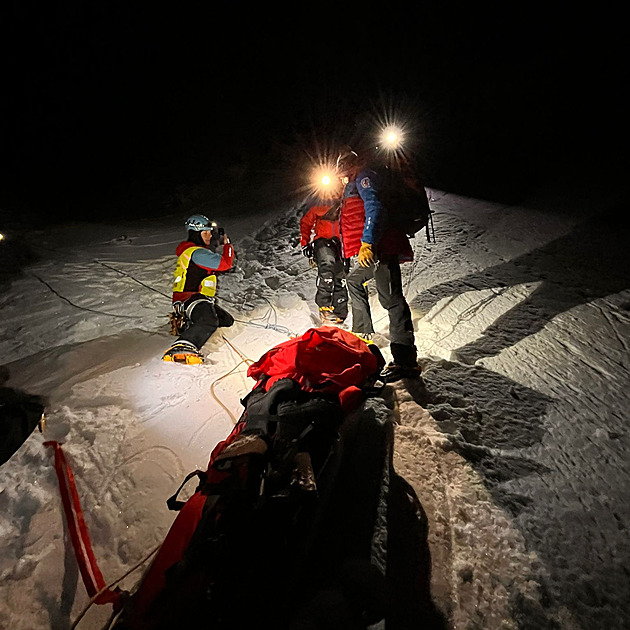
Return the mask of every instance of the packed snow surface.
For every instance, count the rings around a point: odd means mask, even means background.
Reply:
[[[546,193],[514,207],[430,190],[438,243],[427,243],[423,232],[414,238],[415,261],[402,267],[424,370],[424,383],[387,386],[382,403],[396,416],[395,468],[414,488],[429,518],[433,597],[453,629],[620,629],[630,627],[628,456],[630,281],[629,234],[610,198],[587,196],[574,187],[571,195]],[[316,324],[315,273],[300,253],[298,223],[304,207],[276,207],[266,214],[215,215],[231,238],[238,256],[233,271],[219,278],[219,297],[237,321],[232,328],[219,329],[203,349],[207,360],[201,367],[164,364],[160,356],[172,341],[167,320],[176,244],[184,237],[183,216],[113,225],[70,224],[28,235],[37,259],[19,271],[0,296],[4,387],[46,400],[46,423],[43,434],[36,430],[0,470],[0,628],[7,630],[68,629],[89,602],[66,536],[51,450],[43,447],[44,440],[60,440],[73,468],[96,555],[107,582],[115,580],[149,554],[162,541],[175,515],[164,504],[190,470],[205,469],[211,449],[230,432],[242,409],[240,400],[254,384],[246,375],[247,361]],[[373,296],[376,342],[388,358],[387,316]],[[93,606],[76,627],[101,628],[111,612],[107,606]],[[141,574],[135,571],[121,584],[130,589]]]

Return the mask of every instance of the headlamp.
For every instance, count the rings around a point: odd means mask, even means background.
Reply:
[[[334,169],[324,166],[316,169],[311,178],[311,188],[318,196],[327,197],[333,197],[338,191],[339,179],[335,174]]]
[[[381,133],[381,143],[384,149],[394,151],[402,148],[404,137],[403,132],[397,126],[386,126]]]

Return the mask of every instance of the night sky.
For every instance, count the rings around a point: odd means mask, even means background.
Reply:
[[[338,142],[362,140],[386,116],[402,119],[412,129],[410,148],[429,185],[469,195],[514,202],[538,185],[571,171],[601,172],[618,181],[626,139],[624,89],[627,79],[620,17],[593,6],[552,14],[548,3],[506,4],[499,9],[476,3],[431,2],[385,14],[356,7],[350,12],[313,6],[280,13],[236,6],[219,16],[209,3],[173,3],[171,7],[125,2],[13,2],[3,9],[3,108],[1,138],[5,162],[1,212],[39,217],[44,221],[84,218],[99,220],[177,210],[173,192],[202,183],[219,200],[237,204],[257,197],[261,181],[277,181],[279,193],[293,190],[309,176],[301,169],[305,157]]]

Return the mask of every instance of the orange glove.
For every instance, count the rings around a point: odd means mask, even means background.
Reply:
[[[358,256],[358,261],[360,266],[364,267],[368,267],[375,262],[374,254],[372,249],[372,245],[364,242],[362,242]]]

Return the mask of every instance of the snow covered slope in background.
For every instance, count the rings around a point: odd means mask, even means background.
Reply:
[[[437,244],[427,244],[422,233],[415,238],[416,260],[402,269],[424,367],[424,384],[386,387],[383,400],[397,419],[395,469],[413,485],[429,517],[434,597],[454,628],[624,628],[630,625],[628,467],[627,411],[629,405],[630,265],[626,254],[629,231],[606,214],[615,200],[544,195],[528,204],[509,207],[432,190]],[[47,427],[43,435],[36,432],[0,470],[0,627],[22,630],[68,628],[88,601],[66,540],[51,454],[41,445],[45,439],[61,440],[74,469],[93,543],[106,580],[115,580],[161,542],[174,517],[164,504],[188,471],[205,467],[212,447],[228,434],[241,411],[240,399],[251,389],[243,357],[255,360],[271,347],[316,324],[315,276],[297,245],[300,208],[273,208],[251,219],[216,215],[231,237],[238,256],[234,270],[220,278],[219,297],[237,321],[232,328],[219,330],[205,347],[206,364],[193,367],[165,364],[159,358],[171,341],[167,318],[175,246],[184,235],[181,217],[114,225],[68,225],[28,236],[38,259],[7,284],[0,300],[3,324],[0,340],[5,386],[47,399]],[[387,315],[373,297],[376,341],[387,356]],[[78,628],[100,628],[110,611],[92,607]],[[129,589],[138,577],[137,572],[122,583]]]

